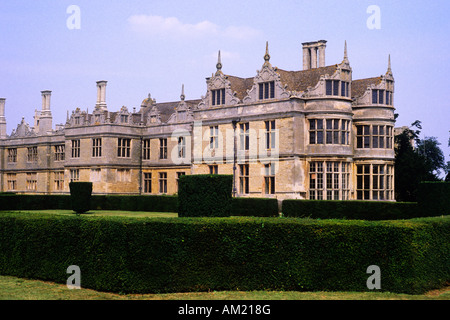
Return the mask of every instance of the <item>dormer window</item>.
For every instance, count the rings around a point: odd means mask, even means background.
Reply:
[[[224,105],[225,103],[225,89],[223,88],[224,89],[211,90],[212,96],[212,104],[213,106],[218,105]]]
[[[259,98],[260,100],[269,99],[273,99],[275,96],[275,85],[274,81],[270,81],[270,82],[259,83]]]
[[[122,123],[128,123],[129,116],[127,115],[122,114],[123,115],[120,115],[121,124]]]
[[[350,95],[349,88],[349,82],[336,80],[326,80],[326,95],[329,96],[339,96],[340,92],[340,96],[347,97],[351,96]]]
[[[382,104],[391,105],[393,104],[392,97],[392,91],[386,90],[376,89],[372,89],[372,104]]]

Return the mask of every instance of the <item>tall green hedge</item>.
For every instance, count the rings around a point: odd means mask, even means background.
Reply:
[[[350,219],[373,220],[385,220],[408,219],[424,216],[428,216],[435,213],[432,210],[425,213],[419,211],[416,203],[379,202],[375,201],[331,201],[309,200],[284,200],[282,203],[282,212],[284,217],[293,217],[329,219]]]
[[[369,291],[365,283],[370,275],[366,273],[369,266],[376,265],[381,269],[381,291],[417,294],[441,286],[450,279],[450,217],[416,219],[405,221],[359,221],[257,218],[187,218],[183,219],[109,218],[91,216],[3,213],[0,216],[0,274],[53,281],[65,284],[69,276],[66,271],[70,265],[78,265],[81,271],[81,287],[98,290],[129,293],[173,292],[225,290]]]
[[[419,209],[424,215],[428,212],[435,212],[441,215],[450,215],[450,182],[423,182],[419,184],[418,201]]]
[[[71,197],[72,210],[79,214],[88,212],[91,208],[91,202],[92,190],[93,186],[92,182],[70,182],[69,185]]]
[[[274,198],[243,198],[232,198],[232,216],[245,216],[268,217],[279,217],[278,200]]]
[[[112,210],[135,211],[162,212],[177,212],[177,196],[155,195],[91,195],[91,210]],[[70,195],[33,195],[11,194],[0,195],[0,210],[52,210],[56,209],[67,210],[71,210],[71,199]]]
[[[232,199],[233,175],[188,175],[181,176],[178,182],[179,186],[178,197],[178,213],[179,217],[230,217],[232,208]]]

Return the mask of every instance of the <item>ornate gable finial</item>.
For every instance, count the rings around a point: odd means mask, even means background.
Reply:
[[[265,62],[264,65],[269,65],[270,57],[268,46],[268,41],[266,41],[266,49],[264,57]]]
[[[183,102],[185,99],[184,88],[184,84],[182,84],[182,90],[180,98]]]
[[[216,65],[217,71],[216,70],[216,75],[223,72],[221,70],[222,68],[221,57],[221,53],[219,49],[218,56],[218,61]]]
[[[344,52],[344,60],[348,60],[347,47],[347,43],[345,39]]]
[[[388,60],[388,68],[387,73],[392,74],[391,65],[391,58],[389,53]]]

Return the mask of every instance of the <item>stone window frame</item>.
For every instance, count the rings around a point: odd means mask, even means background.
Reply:
[[[167,159],[168,154],[167,150],[167,138],[161,138],[159,139],[160,143],[160,146],[159,159]]]
[[[218,89],[211,89],[211,104],[212,106],[216,106],[225,105],[225,88],[220,88]]]
[[[38,147],[36,146],[30,146],[32,147],[27,147],[27,162],[37,162],[38,160]]]
[[[209,170],[209,174],[215,175],[218,174],[218,165],[208,165]]]
[[[178,150],[177,155],[179,159],[185,159],[186,157],[186,138],[183,136],[179,136],[177,140],[177,148]]]
[[[80,170],[78,169],[70,169],[70,180],[71,182],[75,182],[80,181]]]
[[[394,126],[385,124],[357,124],[356,127],[356,149],[393,149],[393,138],[394,140],[393,131]]]
[[[145,160],[150,160],[151,158],[151,139],[143,139],[142,148],[142,159]]]
[[[250,178],[249,171],[249,164],[247,163],[245,164],[239,164],[239,193],[242,194],[248,194],[250,193],[249,182]]]
[[[17,161],[17,148],[9,148],[7,149],[8,155],[8,163],[16,163]]]
[[[57,191],[63,191],[64,189],[64,181],[65,183],[64,171],[55,171],[54,174],[54,190]]]
[[[73,139],[75,140],[71,140],[72,147],[71,148],[71,157],[74,158],[80,158],[80,156],[81,144],[80,139]]]
[[[218,148],[219,146],[219,126],[211,126],[209,127],[210,133],[210,142],[209,146],[210,150],[213,150]]]
[[[270,81],[258,82],[258,99],[261,100],[265,100],[274,99],[275,97],[275,81],[274,80]]]
[[[120,158],[131,158],[131,138],[118,138],[117,151],[117,157]]]
[[[92,156],[93,158],[97,158],[102,157],[102,138],[92,138]]]
[[[309,200],[349,200],[350,194],[350,170],[351,162],[336,160],[313,160],[309,162]]]
[[[9,191],[13,191],[17,190],[17,174],[15,173],[7,173],[6,176],[7,186],[7,190]]]
[[[325,82],[325,96],[344,97],[350,97],[350,82],[337,79],[326,79]]]
[[[350,146],[350,136],[351,120],[343,118],[312,118],[308,120],[309,130],[309,145],[341,145]],[[329,123],[332,123],[330,128]]]
[[[144,183],[144,193],[152,193],[152,173],[150,172],[145,172],[143,173],[144,177],[143,179]]]
[[[389,201],[394,200],[394,167],[392,164],[362,163],[360,164],[356,164],[356,199],[359,200],[384,201]]]
[[[65,161],[65,144],[54,145],[54,159],[56,162],[61,161]]]
[[[265,121],[265,149],[267,150],[271,150],[276,149],[276,131],[277,133],[276,124],[276,120],[269,120]]]
[[[248,122],[241,122],[243,123],[239,123],[239,139],[240,143],[239,144],[239,150],[244,151],[246,151],[250,150],[250,123]]]
[[[267,163],[269,164],[264,164],[264,194],[274,194],[276,193],[275,178],[275,165],[272,163]]]
[[[26,175],[26,190],[29,191],[37,191],[37,172],[27,172]]]
[[[162,194],[167,194],[167,172],[160,172],[159,175],[159,193]]]

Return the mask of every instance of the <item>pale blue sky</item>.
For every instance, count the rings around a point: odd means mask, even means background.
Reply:
[[[287,70],[302,70],[301,42],[327,40],[326,65],[342,62],[344,41],[348,42],[348,52],[354,79],[378,76],[386,72],[389,53],[396,82],[395,106],[399,115],[397,126],[408,125],[418,118],[423,124],[422,136],[436,136],[441,143],[446,156],[446,160],[450,160],[450,150],[447,146],[450,127],[450,110],[448,76],[450,72],[450,1],[321,0],[317,1],[286,0],[276,1],[259,0],[195,1],[162,0],[140,1],[94,0],[57,0],[0,0],[0,97],[6,98],[6,113],[9,135],[23,117],[32,125],[34,110],[41,109],[41,90],[52,90],[51,107],[55,124],[65,122],[67,110],[71,111],[77,107],[92,111],[96,102],[96,80],[108,80],[106,96],[109,111],[118,111],[122,105],[139,108],[141,102],[149,93],[159,102],[178,101],[183,82],[187,99],[197,99],[206,93],[205,78],[215,72],[217,53],[221,49],[224,73],[242,77],[253,77],[262,66],[266,40],[268,41],[272,65]],[[368,29],[366,22],[371,15],[366,9],[371,5],[377,5],[381,11],[381,29]],[[66,12],[70,4],[80,7],[80,29],[69,29],[66,23],[71,15]]]

